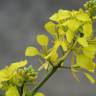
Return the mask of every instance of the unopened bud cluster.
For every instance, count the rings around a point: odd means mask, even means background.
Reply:
[[[96,0],[90,0],[84,4],[84,7],[88,10],[89,10],[90,13],[92,17],[96,16]]]

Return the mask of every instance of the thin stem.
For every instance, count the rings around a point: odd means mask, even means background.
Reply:
[[[50,59],[48,61],[53,68],[54,68],[54,66]]]
[[[76,69],[81,68],[79,66],[75,67],[63,66],[62,66],[58,68],[70,69],[74,69],[72,68]]]
[[[44,78],[32,91],[32,96],[34,96],[34,95],[37,91],[37,89],[38,91],[40,87],[41,88],[48,79],[55,73],[58,68],[59,67],[56,67],[54,68],[50,71],[49,72]]]
[[[57,66],[53,67],[54,68],[50,71],[49,72],[40,83],[36,86],[35,85],[35,89],[34,87],[32,91],[31,90],[32,96],[34,96],[37,91],[44,85],[47,80],[48,82],[48,80],[57,70],[61,65],[64,60],[66,59],[69,54],[70,54],[71,50],[73,50],[73,49],[75,46],[77,42],[76,40],[73,45],[72,47],[71,45],[71,47],[65,54],[61,59],[60,57],[58,64],[57,62]]]
[[[70,50],[67,51],[64,56],[59,59],[57,65],[58,63],[58,67],[60,67],[63,62],[72,50],[74,50],[74,46],[75,47],[77,43],[77,39],[71,47]]]
[[[23,96],[23,91],[25,83],[25,80],[20,88],[20,96]]]
[[[59,67],[57,66],[55,67],[50,71],[49,72],[39,84],[33,89],[31,93],[32,93],[32,96],[34,96],[34,95],[39,89],[40,88],[41,88],[48,79],[56,72]],[[69,52],[69,51],[64,55],[64,59],[68,56]],[[58,65],[62,65],[60,63],[62,62],[59,62]]]

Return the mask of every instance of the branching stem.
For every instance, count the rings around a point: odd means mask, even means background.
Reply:
[[[40,81],[38,85],[37,83],[37,87],[36,85],[31,92],[33,94],[30,96],[34,96],[37,91],[44,85],[47,80],[48,82],[48,80],[58,69],[58,67],[59,69],[61,65],[68,56],[75,46],[77,41],[75,41],[73,45],[74,46],[71,46],[70,50],[67,51],[63,57],[58,60],[57,66],[53,67],[54,68],[50,71],[49,72],[44,78],[41,82]]]

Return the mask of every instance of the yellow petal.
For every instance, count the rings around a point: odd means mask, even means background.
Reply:
[[[19,62],[13,63],[8,67],[7,67],[4,69],[0,70],[0,82],[6,81],[10,79],[14,76],[15,72],[18,68],[24,67],[27,63],[27,60],[23,60],[25,61],[21,61]]]
[[[52,15],[49,19],[53,21],[58,21],[58,13],[56,13]]]
[[[14,86],[10,86],[7,91],[6,90],[5,96],[20,96],[20,95],[17,88]]]
[[[88,42],[87,42],[86,38],[82,38],[80,36],[77,40],[79,44],[83,46],[83,47],[87,47],[88,46]]]
[[[89,58],[84,55],[77,55],[77,60],[76,58],[77,66],[81,66],[80,67],[85,69],[88,70],[88,71],[93,73],[95,69],[95,64],[92,59]]]
[[[48,37],[46,35],[42,34],[41,35],[37,35],[37,39],[36,37],[38,44],[40,44],[42,46],[47,46],[48,44]]]
[[[34,95],[37,96],[45,96],[43,93],[39,92],[38,92]]]
[[[64,20],[65,19],[70,18],[71,14],[70,16],[70,11],[61,9],[58,11],[58,13],[53,14],[49,19],[53,21],[59,22],[60,20]]]
[[[91,45],[93,44],[89,44],[88,47],[81,48],[83,49],[83,51],[84,55],[90,58],[94,59],[94,57],[96,53],[96,46],[93,45],[95,44]]]
[[[5,81],[9,80],[9,76],[6,74],[8,73],[6,69],[2,69],[1,71],[0,69],[0,83],[4,81]]]
[[[90,37],[92,34],[92,24],[90,23],[85,23],[83,26],[83,32],[85,37]]]
[[[32,46],[28,47],[27,48],[25,52],[25,56],[34,56],[39,54],[39,51],[34,47],[30,47]]]
[[[74,37],[74,32],[73,32],[69,30],[66,32],[66,38],[69,43],[71,43]]]
[[[59,27],[58,30],[58,32],[60,36],[64,36],[65,34],[64,29],[61,27]]]
[[[28,63],[27,60],[23,60],[25,61],[22,61],[14,63],[11,64],[8,69],[9,71],[13,72],[19,68],[23,67]]]
[[[78,13],[77,15],[76,13],[76,18],[81,21],[86,22],[87,21],[91,21],[89,14],[85,12],[81,9],[80,9]]]
[[[71,15],[70,16],[70,11],[61,9],[58,11],[58,21],[66,19],[70,17]]]
[[[65,52],[66,51],[68,50],[68,42],[66,41],[62,41],[61,46]]]
[[[51,22],[47,22],[44,27],[46,30],[48,32],[53,35],[56,33],[56,24],[54,24],[54,23],[50,21]]]
[[[81,25],[81,24],[78,20],[74,19],[70,19],[68,20],[61,25],[65,26],[69,26],[67,27],[73,32],[77,30]]]

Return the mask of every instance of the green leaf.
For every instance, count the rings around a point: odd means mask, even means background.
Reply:
[[[25,56],[34,56],[39,54],[39,51],[34,47],[30,47],[32,46],[28,47],[27,48],[25,52]]]
[[[6,90],[5,96],[20,96],[16,86],[10,86],[7,91]]]
[[[37,35],[37,39],[36,37],[38,44],[40,44],[42,46],[47,46],[48,44],[48,40],[49,42],[48,38],[49,37],[43,34],[40,35]]]
[[[88,73],[84,73],[87,78],[89,79],[92,84],[95,84],[95,79]]]
[[[56,24],[54,24],[54,23],[50,21],[51,22],[47,22],[44,27],[48,33],[49,32],[52,36],[53,35],[56,33]]]
[[[39,92],[38,92],[33,96],[45,96],[43,93]]]
[[[88,42],[87,42],[86,38],[82,38],[80,36],[77,40],[79,44],[83,46],[83,47],[87,47],[88,46]]]

